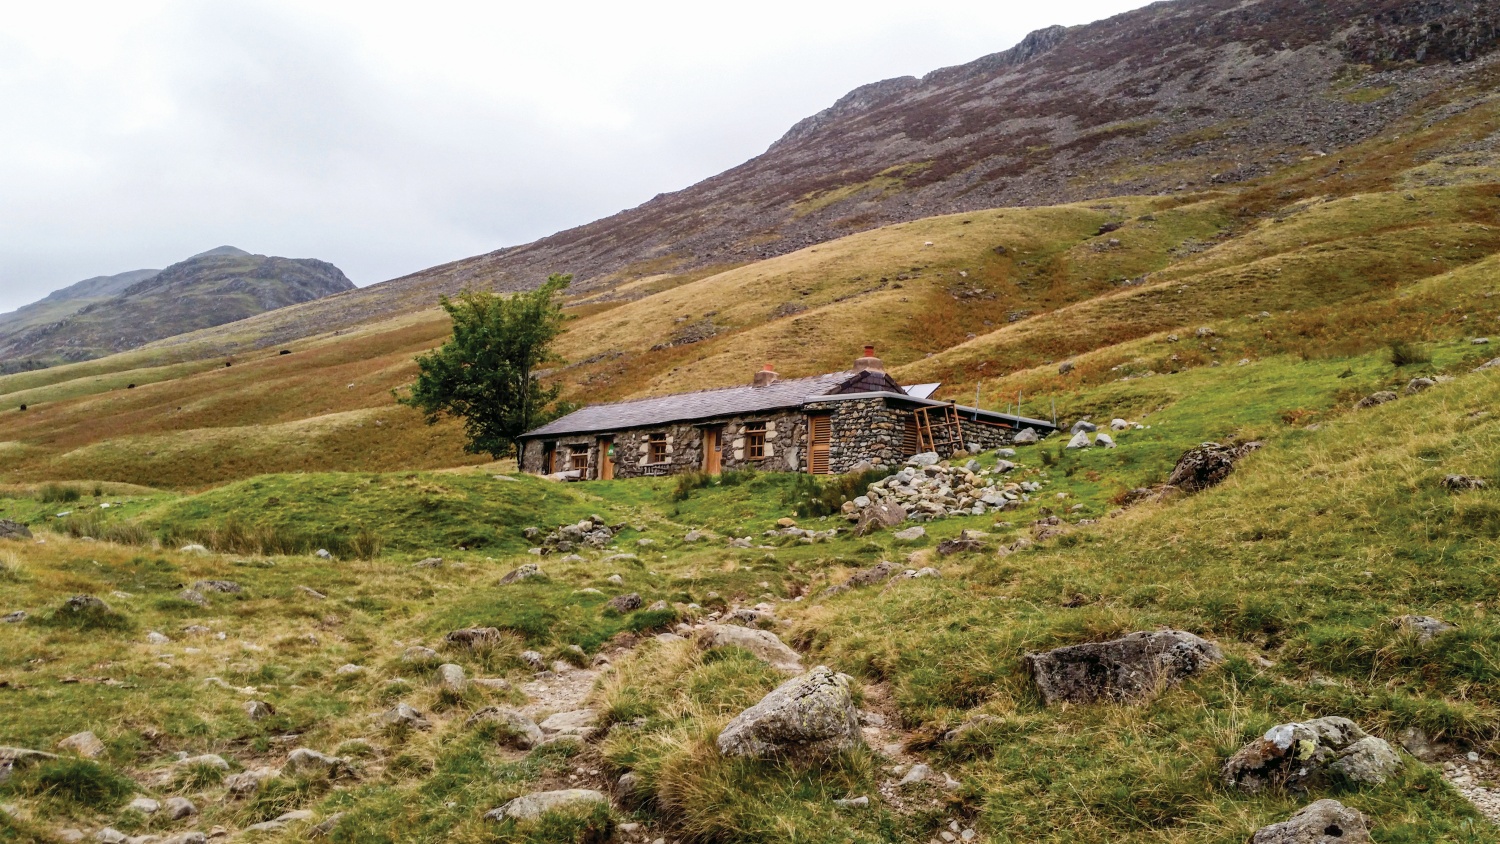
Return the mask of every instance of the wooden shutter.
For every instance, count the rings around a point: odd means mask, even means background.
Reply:
[[[918,424],[914,413],[906,418],[903,435],[902,452],[902,457],[910,457],[920,453],[920,444]]]
[[[814,474],[830,474],[831,416],[826,415],[814,415],[809,417],[809,425],[810,431],[808,472]]]

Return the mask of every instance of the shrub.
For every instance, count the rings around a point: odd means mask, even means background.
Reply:
[[[151,545],[154,539],[150,531],[142,525],[132,522],[111,522],[96,510],[75,515],[59,522],[56,527],[65,534],[76,538],[87,537],[102,541],[134,545]]]
[[[1410,365],[1431,363],[1432,358],[1430,352],[1422,347],[1400,340],[1389,343],[1389,360],[1395,367],[1402,367]]]
[[[783,505],[793,510],[797,516],[807,518],[835,515],[841,511],[843,503],[864,494],[870,485],[892,474],[891,469],[875,469],[868,471],[835,476],[817,476],[809,474],[798,474],[784,496]]]
[[[134,782],[111,769],[94,762],[82,759],[62,758],[44,763],[18,777],[8,785],[8,789],[39,798],[65,801],[96,810],[105,811],[117,808],[137,790]]]
[[[39,491],[38,498],[43,503],[72,503],[81,499],[81,491],[75,487],[54,483],[44,485]]]

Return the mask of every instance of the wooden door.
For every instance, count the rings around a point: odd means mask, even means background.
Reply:
[[[710,475],[718,475],[721,471],[721,435],[722,429],[718,427],[704,428],[703,435],[703,471]]]
[[[809,416],[809,448],[808,471],[813,474],[830,474],[831,416],[826,414]]]
[[[598,480],[611,480],[614,476],[614,459],[612,454],[613,442],[613,437],[603,437],[598,439]]]

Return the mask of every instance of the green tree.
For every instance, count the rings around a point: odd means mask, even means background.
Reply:
[[[415,359],[420,373],[407,394],[399,397],[400,403],[422,410],[429,425],[446,415],[463,419],[467,438],[466,451],[489,454],[496,459],[513,454],[517,437],[554,417],[558,409],[553,406],[561,387],[543,385],[535,373],[545,365],[560,360],[551,349],[566,319],[559,294],[571,281],[571,275],[552,274],[544,285],[534,291],[506,296],[466,289],[453,299],[442,297],[441,304],[453,320],[453,336],[442,346]]]

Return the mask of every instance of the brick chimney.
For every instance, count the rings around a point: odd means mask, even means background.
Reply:
[[[864,348],[863,356],[855,360],[853,369],[857,373],[870,372],[885,373],[883,361],[875,356],[875,347],[867,344]]]
[[[768,386],[778,380],[779,376],[774,370],[772,364],[767,363],[763,369],[755,374],[753,382],[753,386],[758,387]]]

